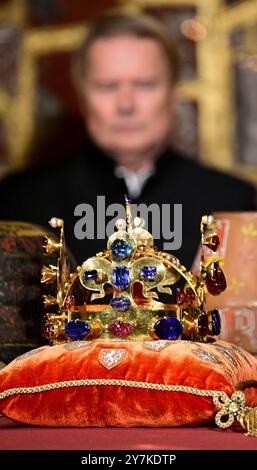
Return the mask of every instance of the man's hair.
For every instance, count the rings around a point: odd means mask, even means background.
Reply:
[[[168,64],[170,71],[171,79],[174,84],[179,78],[179,59],[176,47],[167,29],[157,20],[150,16],[142,14],[137,16],[133,14],[116,12],[103,15],[90,25],[86,35],[80,46],[75,52],[72,59],[72,74],[73,80],[78,92],[81,92],[83,80],[86,75],[86,66],[88,53],[91,46],[97,39],[111,38],[123,36],[130,36],[140,38],[147,38],[155,40],[161,47]]]

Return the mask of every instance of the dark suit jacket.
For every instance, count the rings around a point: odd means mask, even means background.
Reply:
[[[75,223],[82,218],[73,214],[77,204],[88,203],[96,210],[98,195],[104,195],[106,207],[110,204],[117,203],[124,204],[124,195],[128,192],[124,180],[116,177],[114,173],[114,163],[92,144],[88,144],[76,154],[62,161],[32,168],[20,174],[10,176],[0,183],[0,220],[19,220],[32,222],[48,227],[48,220],[53,216],[65,218],[65,228],[67,245],[80,263],[104,248],[106,241],[96,239],[97,210],[91,214],[90,223],[91,232],[94,225],[93,239],[78,240],[74,235],[74,229]],[[183,240],[181,248],[173,253],[189,268],[197,249],[200,239],[199,227],[201,215],[215,211],[242,211],[255,209],[255,191],[250,185],[235,178],[204,167],[182,156],[171,150],[167,150],[158,159],[155,172],[146,183],[140,196],[133,202],[149,205],[153,203],[171,205],[171,231],[173,231],[173,204],[183,204]],[[155,243],[159,248],[163,250],[163,242],[162,238]],[[113,216],[100,221],[103,224],[114,217]]]

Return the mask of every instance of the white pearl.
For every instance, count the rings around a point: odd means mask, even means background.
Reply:
[[[125,230],[126,226],[126,223],[124,219],[119,219],[115,222],[117,223],[115,224],[117,229],[120,230]]]
[[[143,218],[137,217],[134,219],[134,223],[135,227],[141,227],[141,228],[145,226],[145,220]]]

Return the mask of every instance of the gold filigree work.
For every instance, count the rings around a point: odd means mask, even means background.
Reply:
[[[45,253],[60,253],[56,266],[43,266],[41,283],[49,284],[56,283],[57,295],[44,295],[44,306],[50,309],[58,305],[58,313],[50,312],[46,314],[43,335],[53,344],[77,340],[116,337],[120,339],[139,340],[146,339],[174,340],[180,338],[195,341],[209,341],[220,332],[220,318],[218,310],[206,311],[205,304],[205,290],[216,296],[226,289],[226,281],[221,267],[222,259],[216,257],[215,254],[219,241],[216,231],[214,216],[203,216],[201,223],[201,238],[202,252],[199,277],[194,275],[184,267],[174,255],[160,251],[155,247],[152,235],[143,228],[144,220],[136,217],[133,228],[130,199],[125,196],[125,219],[117,219],[116,224],[117,231],[109,237],[106,250],[87,259],[74,273],[70,273],[65,253],[64,230],[64,220],[53,217],[50,221],[51,227],[60,229],[60,242],[53,242],[52,237],[48,237],[44,247]],[[164,294],[170,296],[176,293],[176,303],[169,301],[163,302],[160,296]],[[83,297],[87,299],[81,303],[75,289],[78,284],[83,288]],[[208,260],[205,259],[205,245],[214,252],[213,256],[208,255]],[[186,286],[172,289],[180,279]],[[107,290],[112,297],[109,301],[105,300]]]

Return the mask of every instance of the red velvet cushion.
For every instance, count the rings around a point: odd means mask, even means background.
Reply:
[[[169,390],[169,385],[184,385],[199,390],[214,390],[223,391],[230,397],[239,382],[247,380],[257,380],[257,360],[239,347],[220,341],[213,344],[204,344],[181,341],[151,341],[139,342],[98,340],[93,342],[82,341],[50,347],[46,346],[32,351],[16,359],[0,372],[0,413],[18,421],[36,425],[59,426],[180,426],[202,424],[212,421],[217,410],[211,398],[192,394],[188,392]],[[246,395],[248,406],[257,405],[257,390],[251,388]]]

